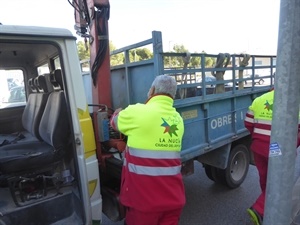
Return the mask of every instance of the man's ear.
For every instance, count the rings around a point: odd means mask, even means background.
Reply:
[[[155,87],[151,87],[148,92],[148,98],[150,98],[154,95],[155,91]]]

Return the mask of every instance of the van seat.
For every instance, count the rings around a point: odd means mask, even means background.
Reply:
[[[8,144],[20,142],[25,142],[40,141],[42,140],[39,134],[39,126],[42,115],[49,95],[45,77],[44,75],[39,75],[38,77],[29,79],[28,84],[31,89],[31,92],[28,97],[28,100],[22,115],[22,123],[24,131],[19,132],[12,134],[4,135],[0,135],[0,145],[4,140],[8,141],[6,143]],[[1,151],[1,146],[0,149]]]
[[[62,158],[66,149],[69,144],[70,128],[68,117],[67,107],[65,98],[65,94],[63,90],[63,84],[61,72],[59,69],[50,74],[52,84],[54,87],[54,91],[50,93],[39,125],[39,134],[43,142],[37,142],[19,143],[3,146],[0,152],[0,173],[5,174],[11,174],[26,171],[35,168],[42,168],[58,161]]]

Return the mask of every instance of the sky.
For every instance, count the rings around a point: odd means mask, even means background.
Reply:
[[[119,48],[151,38],[151,32],[154,30],[162,32],[163,44],[164,51],[169,51],[176,44],[183,45],[191,52],[200,52],[204,51],[211,54],[215,54],[225,52],[232,54],[245,52],[251,54],[276,54],[279,18],[279,10],[280,0],[110,0],[109,38],[117,48]],[[67,28],[80,40],[81,38],[75,34],[74,25],[74,10],[67,0],[0,0],[0,23],[10,25],[26,25]]]

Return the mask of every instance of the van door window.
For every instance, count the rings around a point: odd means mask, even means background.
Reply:
[[[26,94],[24,86],[24,75],[22,70],[0,70],[0,108],[6,108],[11,107],[22,106],[26,104]]]
[[[61,69],[60,58],[58,57],[54,59],[54,63],[55,69]]]
[[[44,64],[44,65],[37,67],[38,75],[45,74],[46,73],[50,73],[49,66],[48,64]]]

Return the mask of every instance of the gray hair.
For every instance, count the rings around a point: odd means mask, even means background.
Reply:
[[[176,94],[177,86],[176,80],[172,77],[167,75],[158,75],[153,82],[151,86],[155,88],[154,94],[165,94],[169,95],[174,99]]]

